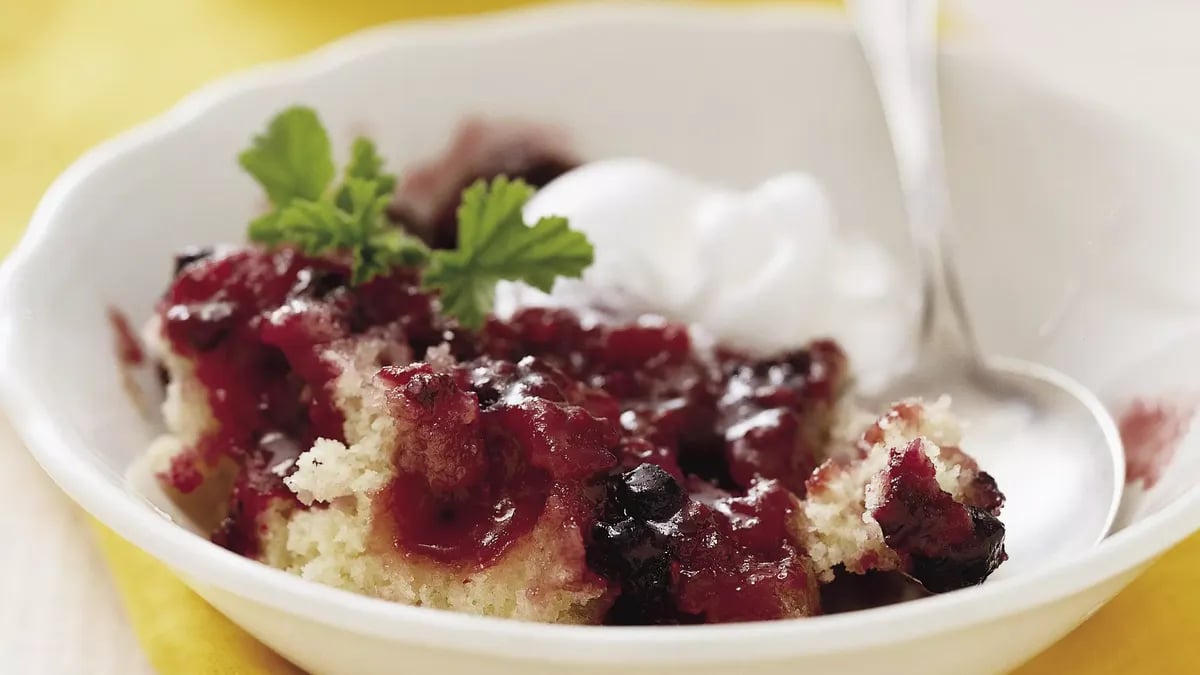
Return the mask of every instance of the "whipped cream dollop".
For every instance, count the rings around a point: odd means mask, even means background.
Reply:
[[[497,311],[504,314],[523,304],[597,306],[619,314],[655,313],[696,326],[720,341],[757,354],[782,351],[819,336],[837,339],[855,361],[860,377],[889,368],[910,344],[917,307],[916,285],[882,246],[865,235],[839,228],[828,196],[812,176],[797,171],[777,175],[744,192],[713,185],[648,160],[627,158],[597,161],[568,172],[538,191],[524,209],[529,220],[548,215],[567,215],[573,228],[585,232],[595,245],[595,261],[580,280],[559,280],[550,296],[526,287],[508,284],[498,290]]]

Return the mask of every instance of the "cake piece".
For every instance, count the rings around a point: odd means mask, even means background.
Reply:
[[[706,622],[748,621],[811,616],[821,613],[818,577],[810,559],[805,555],[802,536],[796,517],[801,507],[798,499],[777,481],[757,480],[743,496],[724,495],[716,499],[695,499],[683,514],[675,590],[679,609]]]
[[[156,352],[170,376],[167,423],[173,433],[155,442],[156,450],[169,455],[162,478],[179,493],[195,492],[223,466],[237,467],[215,541],[238,552],[324,583],[408,603],[542,621],[596,621],[610,584],[585,566],[584,535],[593,521],[590,489],[616,462],[616,421],[592,416],[585,407],[607,399],[533,359],[514,364],[485,358],[458,364],[444,345],[439,370],[429,363],[412,363],[414,349],[434,333],[446,337],[403,275],[376,281],[388,294],[336,285],[337,264],[288,252],[241,249],[214,254],[183,267],[150,328]],[[320,274],[330,274],[319,287],[312,281]]]
[[[533,620],[694,622],[799,616],[817,613],[816,577],[804,553],[795,520],[801,503],[766,469],[729,482],[723,434],[736,406],[772,405],[804,422],[764,467],[813,464],[812,438],[826,438],[836,394],[827,378],[845,362],[834,346],[820,343],[775,362],[737,361],[694,347],[685,328],[655,319],[632,326],[586,325],[568,311],[535,309],[519,312],[510,322],[491,321],[477,334],[467,334],[438,316],[430,299],[404,272],[350,288],[341,262],[304,256],[294,251],[228,248],[183,264],[149,328],[152,348],[169,375],[166,420],[171,433],[154,444],[164,458],[162,477],[179,495],[222,493],[214,540],[232,550],[316,581],[405,603]],[[609,544],[629,541],[629,527],[645,534],[649,515],[604,488],[632,470],[685,497],[657,527],[666,537],[657,573],[663,604],[629,611],[646,586],[646,571],[603,560],[629,560]],[[683,467],[713,463],[724,487],[698,477],[686,491]]]
[[[164,412],[170,433],[154,443],[163,480],[214,529],[213,540],[239,553],[322,583],[405,603],[530,620],[561,622],[683,623],[809,616],[820,612],[819,584],[845,572],[900,570],[938,591],[980,582],[1003,558],[1003,529],[995,518],[1004,499],[989,476],[959,448],[959,431],[945,403],[900,402],[846,445],[835,438],[850,409],[843,400],[849,368],[836,344],[820,341],[776,358],[754,358],[695,345],[687,329],[652,318],[627,327],[586,323],[566,310],[528,309],[469,334],[438,314],[436,302],[403,271],[351,288],[344,263],[283,250],[226,248],[184,262],[148,330],[152,350],[170,376]],[[635,495],[651,483],[663,502],[647,511]]]
[[[313,580],[396,601],[481,614],[554,622],[596,622],[604,607],[610,584],[585,565],[584,535],[592,520],[593,478],[615,465],[616,428],[567,401],[564,394],[547,383],[556,373],[531,361],[515,364],[477,361],[437,371],[428,363],[363,370],[348,366],[338,379],[336,397],[347,413],[347,444],[322,439],[300,457],[297,470],[284,481],[310,509],[297,512],[284,527],[286,558],[272,563]],[[523,393],[536,381],[539,396]]]
[[[527,309],[468,333],[438,314],[436,302],[404,270],[353,288],[344,263],[283,249],[226,248],[184,263],[148,329],[152,350],[170,376],[164,415],[171,433],[155,442],[163,478],[180,499],[207,503],[216,543],[320,583],[410,604],[537,621],[598,623],[694,623],[808,616],[821,612],[819,587],[838,571],[900,571],[939,591],[979,582],[1003,559],[1003,529],[995,518],[1004,499],[991,479],[959,447],[959,431],[944,402],[902,401],[847,443],[838,442],[836,429],[847,424],[845,357],[833,343],[821,341],[766,360],[695,344],[686,328],[651,317],[629,326],[588,323],[562,309]]]
[[[929,590],[942,591],[980,583],[1003,561],[1003,526],[997,519],[1004,500],[993,479],[958,447],[962,433],[949,411],[949,400],[944,398],[930,405],[914,399],[896,404],[865,430],[848,455],[829,459],[810,476],[803,513],[806,546],[823,580],[831,581],[837,568],[853,573],[900,570],[922,582]]]
[[[885,544],[897,554],[899,568],[934,592],[953,590],[980,583],[990,575],[1005,558],[1003,543],[1005,531],[997,517],[979,507],[961,502],[941,487],[931,450],[923,438],[915,438],[906,447],[889,449],[887,467],[873,477],[866,490],[865,505],[870,518],[879,525]]]

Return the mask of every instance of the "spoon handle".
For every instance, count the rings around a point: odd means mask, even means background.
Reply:
[[[946,254],[951,233],[950,208],[942,144],[938,98],[937,61],[938,0],[851,0],[849,4],[859,39],[879,94],[896,160],[910,232],[921,273],[922,299],[918,368],[949,359],[978,363],[980,358],[952,262]]]

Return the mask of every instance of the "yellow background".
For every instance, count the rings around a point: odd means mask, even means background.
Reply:
[[[215,77],[247,65],[303,52],[353,30],[381,22],[412,17],[490,10],[530,3],[511,0],[0,0],[0,253],[7,252],[19,236],[38,198],[54,177],[89,146],[165,109],[191,90]],[[1020,671],[1021,675],[1167,673],[1200,673],[1200,650],[1195,633],[1200,618],[1200,537],[1195,537],[1163,559],[1084,626]],[[98,526],[98,540],[112,567],[136,631],[154,664],[163,675],[199,673],[281,673],[284,665],[205,605],[157,563]]]

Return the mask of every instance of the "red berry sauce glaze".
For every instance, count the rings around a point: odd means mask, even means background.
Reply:
[[[411,360],[408,346],[396,337],[406,330],[424,340],[435,331],[431,298],[416,291],[414,277],[406,271],[378,279],[352,291],[346,285],[348,269],[338,261],[310,258],[288,249],[269,252],[254,248],[222,250],[190,250],[177,257],[175,279],[158,305],[163,334],[174,352],[189,359],[204,390],[216,425],[190,451],[176,457],[162,479],[178,490],[189,493],[202,483],[207,471],[227,459],[237,464],[239,473],[226,524],[216,538],[235,550],[247,552],[260,515],[272,500],[283,499],[291,506],[298,504],[282,482],[290,472],[295,455],[319,437],[343,439],[343,418],[332,402],[330,386],[338,371],[322,354],[333,343],[356,336],[393,337],[398,344],[389,352],[404,363]]]
[[[620,591],[606,618],[609,624],[685,624],[760,620],[816,614],[819,610],[818,583],[792,531],[798,501],[775,481],[760,481],[744,496],[736,497],[707,485],[698,486],[701,491],[688,495],[678,481],[660,466],[647,463],[610,478],[601,516],[593,528],[588,560],[598,572],[619,582]]]
[[[344,441],[341,416],[331,398],[337,368],[321,354],[358,336],[384,337],[397,344],[379,374],[393,419],[405,440],[396,457],[397,475],[377,501],[378,520],[398,552],[461,567],[480,568],[493,564],[552,507],[556,521],[577,525],[588,541],[588,563],[623,592],[610,613],[612,622],[685,622],[746,620],[816,612],[815,583],[788,529],[796,499],[784,488],[813,467],[827,412],[845,375],[844,356],[831,342],[768,360],[696,350],[685,327],[654,319],[623,326],[584,324],[573,312],[529,308],[504,321],[493,318],[477,335],[466,332],[438,316],[435,300],[418,290],[411,275],[401,272],[351,289],[344,264],[284,251],[248,249],[187,253],[159,309],[172,350],[191,359],[217,421],[216,430],[164,477],[179,490],[193,490],[203,479],[203,469],[227,457],[240,467],[228,515],[214,538],[234,550],[255,556],[264,513],[273,505],[299,506],[283,484],[298,452],[320,436]],[[440,369],[412,358],[443,342],[448,344],[455,363]]]
[[[684,326],[647,319],[633,326],[586,326],[570,311],[550,309],[524,309],[507,322],[491,321],[481,337],[481,350],[496,357],[509,359],[532,353],[546,359],[570,375],[620,401],[620,420],[627,437],[620,453],[623,465],[630,468],[646,461],[657,464],[679,479],[685,473],[699,476],[722,487],[746,490],[759,478],[778,480],[801,496],[805,479],[817,465],[817,454],[828,439],[829,415],[848,375],[845,356],[835,344],[826,340],[773,359],[756,359],[727,351],[711,354],[693,348],[689,334]]]
[[[820,613],[819,585],[797,534],[799,501],[828,441],[833,408],[848,377],[845,356],[833,342],[821,341],[771,359],[697,348],[685,327],[650,317],[630,326],[586,322],[570,311],[529,307],[504,320],[493,318],[474,334],[439,316],[436,299],[420,291],[414,275],[406,270],[350,288],[345,264],[290,251],[248,248],[187,253],[159,307],[165,336],[176,353],[188,358],[207,393],[216,428],[163,477],[182,492],[196,489],[210,467],[229,459],[238,467],[227,515],[213,539],[234,551],[257,557],[268,512],[302,507],[283,483],[299,453],[320,436],[344,441],[343,419],[331,396],[338,368],[327,356],[363,339],[383,341],[377,378],[400,437],[395,459],[396,475],[375,499],[376,528],[398,553],[466,570],[493,565],[541,521],[579,530],[586,552],[583,574],[604,578],[613,590],[607,622],[626,624],[746,621]],[[980,582],[1003,559],[1003,528],[990,512],[999,508],[999,493],[981,471],[979,496],[961,505],[938,488],[929,459],[912,446],[893,455],[874,514],[907,573],[935,592]],[[445,344],[451,358],[417,361],[429,348]]]
[[[1004,527],[996,517],[981,508],[960,503],[938,486],[934,465],[925,452],[923,439],[914,439],[907,447],[892,449],[888,464],[869,494],[867,500],[871,515],[880,525],[887,545],[902,557],[902,569],[932,592],[943,592],[981,583],[1006,557],[1003,546]]]
[[[124,366],[129,367],[141,365],[145,360],[145,355],[140,343],[125,314],[116,308],[110,307],[107,312],[108,319],[113,332],[118,363]]]
[[[686,327],[650,317],[625,325],[597,323],[562,309],[527,308],[506,319],[491,317],[479,332],[466,331],[440,314],[437,298],[420,290],[416,271],[401,270],[352,288],[346,261],[250,247],[187,250],[176,257],[175,278],[158,306],[163,336],[204,388],[215,424],[161,478],[181,492],[195,491],[220,464],[237,468],[226,516],[212,538],[229,549],[256,558],[271,515],[303,507],[284,483],[300,454],[318,438],[347,441],[333,386],[341,373],[335,357],[368,342],[378,355],[376,379],[397,434],[393,478],[372,500],[374,532],[398,554],[467,572],[488,568],[547,526],[577,532],[563,572],[608,584],[606,623],[675,624],[761,620],[821,613],[818,579],[800,541],[800,498],[826,451],[836,402],[850,379],[845,354],[830,340],[768,358],[698,347]],[[964,507],[938,488],[929,459],[912,447],[895,450],[873,513],[891,546],[905,559],[904,571],[935,592],[981,581],[1003,558],[1003,529],[993,516],[1002,499],[987,475],[978,471],[977,492]],[[518,135],[499,143],[467,124],[446,157],[408,175],[389,215],[438,248],[456,244],[454,213],[463,186],[502,172],[540,187],[576,164],[544,137]],[[965,455],[958,464],[977,470]]]
[[[726,458],[733,483],[744,489],[760,478],[774,479],[800,497],[805,496],[806,482],[822,459],[819,455],[829,441],[830,421],[834,405],[848,376],[846,356],[832,341],[816,341],[803,350],[792,351],[774,359],[750,361],[726,354],[724,364],[728,377],[719,406]]]
[[[714,364],[693,350],[685,327],[659,321],[629,326],[584,325],[568,310],[522,309],[509,322],[490,321],[480,337],[480,350],[494,357],[512,360],[530,354],[538,356],[597,393],[590,396],[605,395],[601,403],[620,424],[625,437],[618,454],[627,469],[648,461],[659,465],[676,477],[684,475],[679,463],[690,454],[709,454],[721,445],[716,426],[716,401],[722,382],[720,373]]]
[[[678,610],[697,621],[706,623],[761,620],[818,614],[820,610],[818,581],[793,533],[795,513],[799,506],[796,498],[776,481],[757,481],[743,496],[724,496],[711,501],[691,501],[683,511],[678,533],[678,560],[672,570]]]
[[[578,385],[548,366],[528,357],[517,364],[483,358],[437,374],[428,363],[384,368],[379,377],[386,383],[393,416],[408,440],[397,456],[398,474],[381,500],[398,551],[419,553],[444,563],[483,567],[495,561],[518,538],[532,530],[553,492],[560,497],[554,503],[567,510],[578,504],[601,475],[617,464],[613,451],[620,435],[614,419],[598,417],[580,404]],[[590,525],[591,519],[576,513],[563,513],[564,521]]]
[[[1172,459],[1179,443],[1189,430],[1198,405],[1195,400],[1159,401],[1137,399],[1132,402],[1118,420],[1118,426],[1125,450],[1126,462],[1126,482],[1139,483],[1147,490],[1155,485]]]
[[[292,506],[295,498],[282,482],[282,478],[290,473],[296,460],[302,449],[281,433],[273,432],[263,436],[257,446],[241,458],[241,464],[233,486],[228,512],[211,537],[215,543],[245,556],[258,557],[262,538],[269,525],[261,518],[273,505]]]

